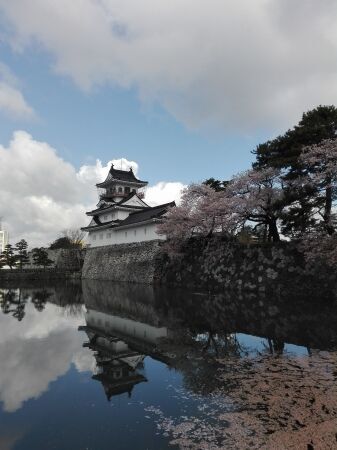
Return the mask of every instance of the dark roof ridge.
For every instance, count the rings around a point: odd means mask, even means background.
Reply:
[[[133,196],[137,195],[138,198],[138,196],[136,192],[130,192],[129,195],[118,202],[115,204],[120,205],[121,205],[132,198]]]
[[[162,208],[170,206],[176,206],[176,205],[175,201],[171,201],[173,202],[170,202],[152,207],[151,206],[143,208],[141,211],[135,211],[131,213],[130,214],[129,216],[136,214],[138,214],[145,211],[152,210],[160,208]]]
[[[130,170],[115,169],[113,164],[112,163],[110,169],[106,178],[103,182],[99,183],[96,184],[97,187],[103,187],[114,181],[114,180],[122,182],[140,184],[146,185],[148,182],[138,179],[135,175],[131,167]],[[109,175],[111,175],[111,179],[109,181]]]

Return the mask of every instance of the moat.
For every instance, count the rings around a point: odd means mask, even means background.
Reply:
[[[278,294],[260,297],[225,294],[214,295],[180,289],[84,280],[41,285],[27,282],[21,286],[3,283],[0,287],[0,361],[0,448],[6,450],[77,450],[243,449],[337,449],[337,301],[317,298],[283,298]]]

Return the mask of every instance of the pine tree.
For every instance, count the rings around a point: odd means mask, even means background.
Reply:
[[[274,167],[288,170],[294,177],[301,169],[299,158],[304,146],[322,143],[323,140],[335,138],[337,133],[337,109],[334,105],[328,106],[320,106],[303,114],[301,121],[294,128],[289,130],[283,135],[259,145],[253,153],[256,154],[256,162],[253,166],[258,169],[264,167]]]
[[[47,251],[43,248],[34,248],[33,251],[33,264],[37,266],[42,266],[44,269],[49,266],[53,264],[53,260],[49,259]]]
[[[28,264],[29,260],[28,253],[27,248],[28,250],[28,243],[23,239],[17,243],[16,244],[15,250],[17,253],[17,258],[18,264],[21,270],[22,270],[23,267]]]
[[[282,173],[282,177],[288,187],[284,188],[284,211],[282,219],[282,233],[287,236],[296,237],[310,231],[315,221],[313,213],[317,205],[312,200],[318,197],[316,185],[300,187],[298,184],[296,189],[292,189],[292,183],[304,176],[310,169],[304,165],[301,159],[301,155],[303,148],[314,145],[318,145],[328,139],[334,139],[337,134],[337,109],[334,105],[328,106],[320,106],[303,114],[301,121],[294,128],[289,130],[283,135],[259,145],[254,152],[256,155],[256,161],[253,165],[256,170],[271,167],[280,169]]]
[[[16,265],[17,259],[16,255],[14,254],[14,250],[11,244],[7,244],[1,256],[2,256],[5,265],[9,266],[11,270],[12,270],[15,265]]]

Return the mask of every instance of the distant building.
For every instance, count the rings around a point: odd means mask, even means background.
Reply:
[[[2,253],[4,251],[5,247],[8,243],[8,233],[7,231],[2,229],[1,222],[0,224],[0,253]]]
[[[134,175],[132,168],[128,171],[118,170],[112,165],[105,181],[96,185],[99,190],[99,201],[96,209],[86,213],[92,219],[89,225],[81,229],[89,233],[88,239],[88,243],[91,247],[147,241],[166,238],[157,233],[156,228],[161,219],[170,208],[176,204],[173,202],[160,205],[155,207],[151,207],[144,202],[144,188],[147,186],[148,182],[140,180]]]

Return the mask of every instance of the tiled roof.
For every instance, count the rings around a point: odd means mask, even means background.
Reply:
[[[115,202],[111,202],[110,204],[106,204],[106,203],[91,211],[88,211],[87,214],[92,214],[97,212],[101,212],[112,207],[113,206],[117,205],[116,204]]]
[[[123,199],[118,202],[111,201],[109,205],[103,205],[96,209],[91,211],[87,212],[87,215],[90,215],[110,209],[111,207],[122,206],[124,207],[122,208],[137,209],[142,209],[147,208],[147,206],[127,205],[125,205],[125,203],[137,194],[133,192],[131,192],[127,197]]]
[[[105,222],[101,222],[97,216],[94,216],[93,219],[96,225],[90,225],[86,227],[82,227],[81,230],[84,231],[91,231],[95,229],[100,230],[98,229],[112,228],[117,225],[122,221],[118,220],[113,220]]]
[[[97,187],[103,187],[111,182],[115,180],[120,181],[135,183],[147,184],[147,182],[145,181],[139,180],[134,174],[132,169],[131,167],[129,171],[120,170],[118,169],[114,169],[113,163],[108,174],[108,175],[105,181],[101,183],[96,184]]]
[[[137,211],[132,213],[124,220],[120,222],[117,226],[122,226],[134,224],[146,221],[160,217],[167,212],[169,208],[175,206],[175,202],[171,202],[166,204],[160,205],[153,207],[146,208],[141,211]]]
[[[172,202],[152,207],[143,208],[141,211],[136,211],[131,213],[126,219],[122,220],[114,220],[105,222],[101,222],[98,217],[99,216],[94,216],[93,219],[96,225],[82,228],[82,230],[86,231],[90,231],[94,229],[107,228],[117,228],[131,225],[139,223],[148,221],[154,219],[158,219],[162,216],[167,212],[169,208],[175,206],[175,202]]]

